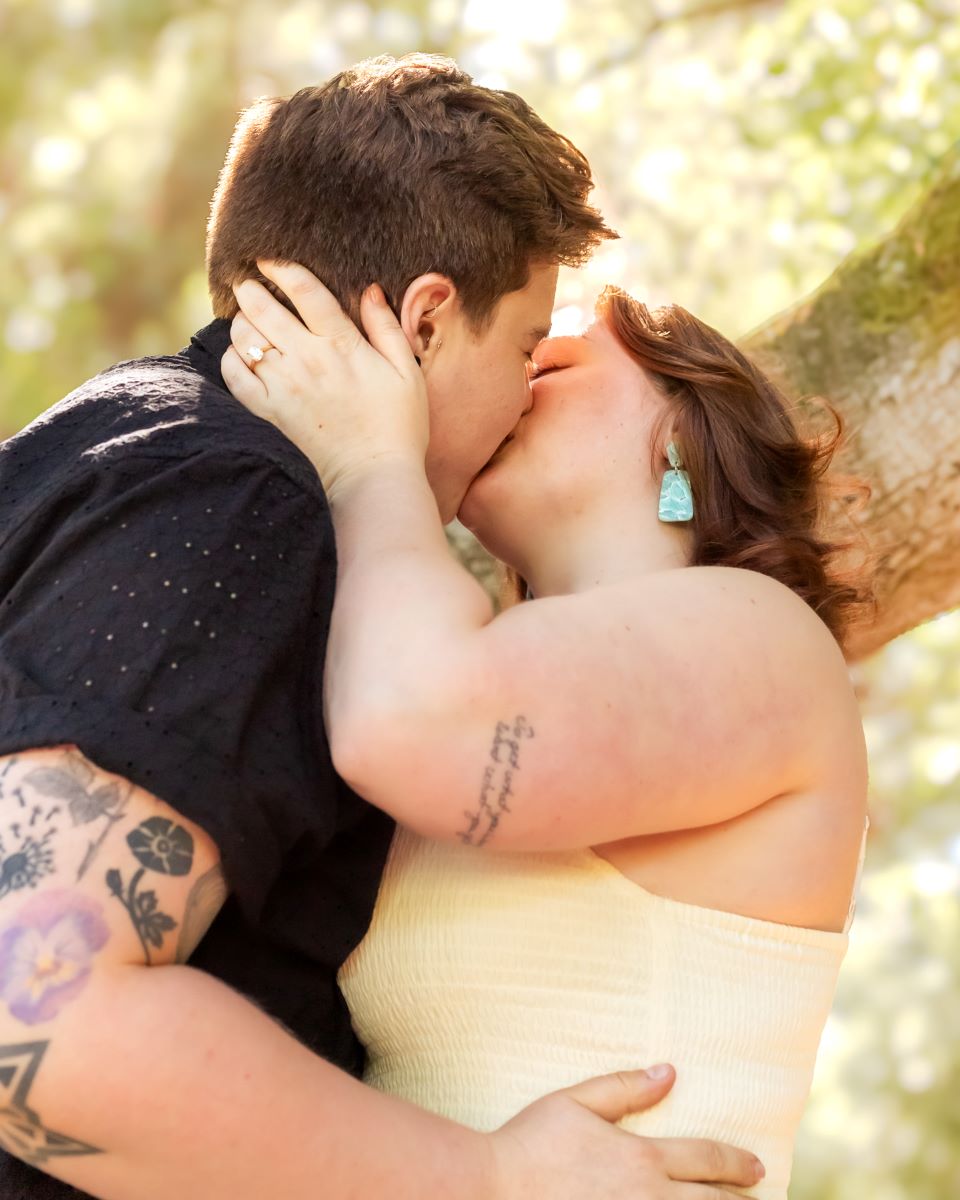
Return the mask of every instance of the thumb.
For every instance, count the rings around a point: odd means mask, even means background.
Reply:
[[[644,1070],[625,1071],[593,1078],[566,1089],[562,1093],[608,1122],[616,1122],[628,1114],[652,1108],[671,1090],[676,1078],[674,1069],[667,1065],[660,1065]]]
[[[375,283],[369,286],[360,297],[360,318],[365,333],[371,345],[404,377],[408,377],[416,367],[416,360],[401,326],[387,302],[381,286]]]

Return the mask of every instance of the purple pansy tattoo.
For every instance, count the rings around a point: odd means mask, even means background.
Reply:
[[[109,939],[109,928],[102,916],[102,907],[90,898],[65,890],[43,892],[26,903],[0,934],[0,996],[16,1019],[30,1025],[50,1020],[60,1012],[61,1008],[81,992],[90,974],[94,956]]]

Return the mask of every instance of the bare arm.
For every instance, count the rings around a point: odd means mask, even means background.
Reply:
[[[490,1148],[474,1134],[371,1091],[306,1050],[261,1011],[218,981],[174,961],[189,955],[227,895],[214,846],[204,832],[150,795],[100,770],[71,748],[26,752],[2,763],[2,804],[6,818],[28,822],[40,809],[45,834],[5,860],[3,897],[0,901],[0,1078],[4,1093],[0,1143],[11,1154],[97,1196],[127,1200],[167,1197],[316,1197],[320,1179],[331,1196],[402,1194],[386,1184],[405,1162],[411,1138],[418,1137],[425,1154],[412,1175],[410,1196],[439,1189],[457,1163],[470,1165],[479,1192],[490,1166]],[[372,1121],[377,1127],[378,1156],[368,1154],[357,1133]]]
[[[446,550],[421,471],[391,462],[354,477],[331,494],[340,563],[326,679],[328,732],[337,769],[362,794],[423,835],[509,849],[567,849],[638,835],[716,824],[816,779],[823,751],[822,722],[846,687],[841,656],[811,613],[784,587],[752,572],[702,567],[661,573],[629,585],[534,601],[494,617],[486,597]]]
[[[0,882],[0,1147],[101,1200],[260,1200],[264,1197],[407,1200],[435,1194],[503,1200],[550,1193],[558,1200],[584,1200],[595,1195],[597,1160],[610,1177],[609,1197],[648,1200],[689,1194],[670,1181],[695,1178],[751,1183],[756,1177],[753,1156],[700,1143],[654,1143],[623,1134],[593,1114],[612,1120],[659,1100],[672,1083],[629,1072],[620,1080],[596,1081],[536,1104],[495,1136],[477,1134],[369,1089],[311,1053],[256,1007],[211,977],[174,961],[211,922],[224,896],[216,848],[204,832],[154,797],[99,769],[70,748],[30,751],[0,761],[0,805],[7,820],[44,821],[46,832],[4,859]],[[721,1192],[705,1186],[690,1194],[706,1199]]]

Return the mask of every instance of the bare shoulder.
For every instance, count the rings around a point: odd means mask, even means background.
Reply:
[[[660,641],[664,660],[659,666],[681,680],[688,671],[706,683],[745,719],[764,717],[780,725],[783,751],[790,742],[799,753],[801,786],[819,787],[823,775],[845,762],[848,777],[865,778],[865,751],[859,707],[848,666],[840,646],[827,625],[801,597],[779,581],[755,571],[725,567],[698,566],[658,573],[631,584],[620,603],[628,602],[649,621],[650,638]]]
[[[648,578],[649,583],[677,594],[708,601],[720,611],[734,614],[744,606],[753,616],[766,620],[772,619],[820,631],[829,642],[834,641],[827,627],[799,595],[780,581],[758,571],[726,566],[691,566],[652,574]],[[646,581],[635,586],[646,587]]]
[[[746,803],[729,818],[635,840],[614,848],[608,857],[644,887],[690,902],[778,922],[831,930],[843,929],[864,828],[867,799],[867,757],[858,703],[846,660],[830,630],[801,597],[774,579],[751,571],[720,567],[694,567],[664,573],[630,585],[617,603],[647,614],[654,672],[673,681],[684,700],[688,742],[701,752],[674,767],[677,785],[701,795],[729,785]],[[701,759],[710,769],[697,771]]]
[[[848,673],[842,651],[827,625],[797,593],[776,579],[756,571],[722,566],[695,566],[655,573],[625,586],[623,599],[650,614],[669,614],[668,625],[685,627],[694,637],[713,639],[713,653],[720,657],[740,658],[746,653],[764,661],[790,662],[800,656],[808,674],[822,672],[836,683],[843,679],[850,692]]]

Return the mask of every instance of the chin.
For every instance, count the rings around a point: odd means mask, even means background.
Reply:
[[[494,514],[497,506],[503,504],[504,500],[495,477],[499,468],[499,464],[487,465],[473,478],[462,499],[457,514],[458,520],[479,538],[481,529],[487,526]]]
[[[520,515],[517,495],[505,488],[500,464],[495,463],[481,471],[468,488],[457,515],[460,523],[474,535],[487,552],[508,566],[520,569],[520,561],[523,557],[516,543],[517,536],[527,524]]]

